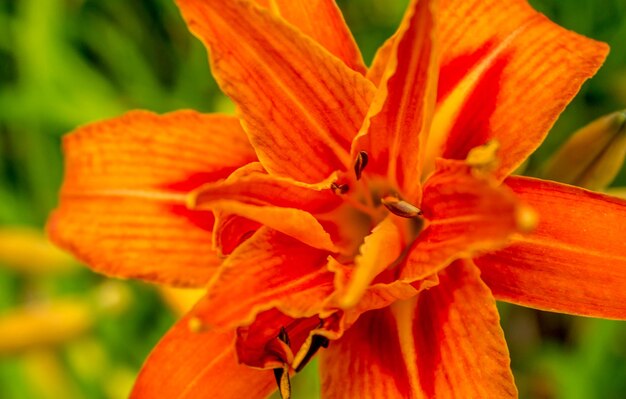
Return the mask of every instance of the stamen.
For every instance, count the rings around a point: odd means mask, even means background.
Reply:
[[[330,187],[333,192],[334,193],[338,195],[347,193],[349,189],[349,187],[347,184],[343,184],[331,183],[331,185]]]
[[[282,399],[291,399],[291,387],[289,373],[289,366],[285,363],[283,363],[283,366],[278,368],[274,368],[273,371],[280,395]],[[277,337],[280,341],[284,342],[286,345],[290,346],[290,340],[287,332],[284,326],[282,326]]]
[[[278,385],[278,390],[282,399],[291,399],[291,387],[288,367],[285,363],[282,368],[274,368],[273,370],[277,385]]]
[[[301,371],[317,352],[321,348],[327,348],[329,344],[329,339],[323,336],[319,335],[314,335],[308,339],[307,339],[301,348],[298,354],[303,353],[305,354],[301,358],[297,355],[295,360],[294,358],[294,363],[296,372]]]
[[[277,337],[280,340],[289,346],[290,346],[290,340],[287,332],[284,326],[282,327],[281,327],[280,331]]]
[[[401,200],[396,197],[392,196],[387,196],[381,199],[381,203],[392,213],[398,216],[406,218],[416,218],[422,216],[422,211],[418,208],[411,204],[405,201]]]
[[[356,158],[354,166],[355,175],[357,180],[360,180],[363,171],[367,165],[369,160],[369,158],[367,152],[363,151],[359,151]]]

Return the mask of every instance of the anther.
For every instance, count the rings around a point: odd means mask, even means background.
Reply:
[[[280,395],[282,399],[291,399],[291,387],[288,367],[285,363],[282,367],[273,369],[274,374]]]
[[[273,371],[280,395],[282,399],[291,399],[291,387],[289,373],[289,366],[284,362],[282,367],[274,368]],[[290,346],[290,340],[287,332],[284,326],[282,326],[277,337],[277,338],[288,346]]]
[[[343,184],[331,183],[331,185],[330,187],[333,192],[334,193],[338,195],[347,193],[349,189],[349,187],[347,184]]]
[[[281,327],[280,331],[277,337],[280,340],[289,346],[290,346],[290,340],[287,332],[284,326],[282,327]]]
[[[396,197],[392,196],[386,196],[381,199],[381,203],[392,213],[398,216],[406,218],[416,218],[422,216],[422,211],[418,208],[411,204],[405,201],[401,200]]]
[[[323,336],[319,335],[314,335],[304,343],[300,351],[306,351],[303,357],[297,363],[295,370],[298,372],[302,370],[309,362],[318,351],[321,348],[327,348],[329,344],[329,339]],[[293,362],[295,366],[295,364],[298,359]]]
[[[369,158],[367,152],[363,151],[359,151],[356,158],[354,166],[355,175],[357,180],[360,180],[363,171],[367,165],[369,160]]]

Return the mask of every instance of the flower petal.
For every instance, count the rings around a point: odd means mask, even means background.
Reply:
[[[530,210],[518,204],[514,195],[504,187],[497,187],[495,182],[487,176],[474,175],[469,167],[460,161],[439,161],[436,171],[427,181],[424,187],[424,194],[422,209],[426,222],[426,228],[417,236],[400,274],[402,280],[415,281],[435,273],[456,259],[470,257],[479,252],[501,248],[505,245],[512,234],[533,226],[524,226],[525,220],[519,218],[526,215]]]
[[[367,393],[369,397],[376,398],[400,399],[412,397],[408,373],[402,355],[402,350],[398,341],[398,331],[391,313],[386,309],[369,311],[362,315],[355,324],[350,327],[339,340],[331,342],[329,347],[320,353],[320,367],[322,390],[322,397],[335,399],[363,397],[363,393]]]
[[[391,182],[397,182],[406,197],[411,201],[419,201],[422,156],[435,104],[438,68],[438,58],[435,46],[435,16],[437,12],[435,1],[428,0],[414,1],[410,4],[388,55],[388,60],[377,93],[371,105],[364,125],[355,142],[355,151],[364,150],[369,153],[370,162],[367,170],[389,177]]]
[[[257,169],[255,163],[236,170],[225,182],[214,182],[202,186],[192,193],[189,200],[191,208],[208,208],[212,202],[223,200],[230,200],[259,206],[268,205],[285,208],[295,208],[315,213],[322,213],[330,211],[341,204],[341,198],[330,189],[332,182],[337,179],[334,175],[319,183],[311,184],[299,182],[289,178],[270,175]]]
[[[371,234],[365,237],[359,253],[354,260],[355,264],[354,269],[345,285],[339,303],[342,308],[350,308],[355,306],[362,298],[370,284],[378,274],[390,266],[397,260],[401,253],[401,233],[393,221],[391,217],[387,217],[372,230]]]
[[[347,67],[342,61],[331,55],[316,42],[264,9],[242,0],[222,1],[179,0],[179,5],[191,29],[206,45],[210,52],[213,72],[224,92],[234,100],[242,116],[244,126],[265,168],[272,174],[288,176],[300,181],[313,182],[321,181],[336,170],[350,168],[352,161],[348,153],[351,141],[358,131],[375,89],[365,77]]]
[[[333,54],[342,59],[348,67],[362,74],[366,73],[366,68],[363,62],[361,54],[351,33],[343,18],[340,10],[334,0],[308,0],[304,1],[284,0],[257,0],[257,3],[268,7],[278,15],[315,40]]]
[[[464,159],[470,149],[494,139],[500,141],[502,157],[497,174],[501,178],[516,169],[541,142],[560,113],[578,91],[585,80],[594,74],[602,63],[608,51],[607,45],[586,38],[558,26],[530,7],[525,0],[445,0],[442,5],[440,36],[442,41],[442,56],[437,109],[429,139],[426,161],[427,172],[433,169],[435,158],[439,156],[455,159]]]
[[[247,239],[251,237],[262,225],[258,222],[233,214],[221,211],[214,212],[215,220],[213,234],[213,245],[219,256],[227,255],[231,253],[241,244]]]
[[[509,367],[509,357],[494,301],[487,287],[480,281],[476,268],[470,263],[457,262],[441,273],[439,285],[424,291],[415,299],[396,303],[389,308],[366,313],[337,341],[321,354],[322,390],[323,397],[342,398],[359,397],[360,393],[367,392],[373,397],[398,398],[431,398],[468,397],[516,398],[517,393]]]
[[[196,307],[197,315],[207,324],[213,327],[229,328],[250,324],[258,312],[273,308],[277,308],[283,313],[293,317],[309,317],[319,312],[322,308],[322,301],[334,290],[333,281],[334,274],[326,268],[328,252],[312,248],[274,230],[263,227],[229,256],[211,282],[207,296]]]
[[[377,88],[380,84],[384,73],[387,68],[387,64],[393,51],[395,41],[400,31],[396,31],[393,35],[384,42],[378,49],[375,54],[370,67],[367,72],[366,76]]]
[[[222,224],[235,215],[248,220],[244,223],[228,226],[230,239],[239,240],[250,231],[250,220],[278,230],[314,247],[334,251],[335,247],[330,236],[311,213],[325,213],[340,205],[342,200],[330,190],[331,182],[335,180],[334,175],[322,182],[313,184],[298,182],[288,178],[267,174],[259,163],[251,163],[235,171],[224,181],[207,184],[197,189],[189,195],[187,204],[190,209],[203,210],[210,209],[215,211],[219,218],[217,227],[227,227]],[[216,236],[220,236],[221,232],[216,230]]]
[[[285,208],[273,206],[262,206],[252,205],[236,201],[226,200],[218,200],[207,204],[207,208],[202,207],[198,209],[210,209],[227,214],[237,215],[269,227],[294,238],[312,247],[333,252],[338,251],[332,240],[330,235],[313,215],[303,210],[292,208]]]
[[[605,318],[626,319],[626,223],[626,201],[578,188],[557,183],[522,177],[511,177],[505,181],[521,199],[531,205],[539,214],[538,228],[531,234],[515,237],[509,247],[476,259],[484,280],[491,288],[496,298],[527,306],[565,313]]]
[[[192,331],[193,310],[189,315],[180,320],[162,339],[147,359],[137,379],[130,397],[132,399],[150,399],[157,398],[180,399],[211,398],[264,398],[277,388],[272,371],[254,369],[238,363],[234,345],[235,335],[234,331],[218,332],[206,330]]]
[[[65,137],[66,173],[60,196],[60,206],[52,215],[47,228],[52,240],[100,272],[121,277],[133,277],[185,286],[200,286],[206,284],[219,262],[210,246],[213,215],[205,211],[189,211],[185,205],[185,193],[203,183],[225,177],[234,169],[255,159],[255,155],[236,119],[218,115],[203,115],[189,110],[159,116],[148,112],[131,112],[119,118],[84,127]]]

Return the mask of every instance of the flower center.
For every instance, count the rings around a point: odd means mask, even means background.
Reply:
[[[340,220],[335,220],[339,226],[345,245],[342,251],[343,259],[351,259],[357,254],[358,250],[364,239],[372,230],[376,226],[391,214],[395,215],[394,222],[402,232],[404,245],[408,246],[417,236],[423,227],[422,211],[416,206],[404,200],[398,189],[391,184],[385,177],[365,173],[369,160],[368,154],[364,151],[360,151],[357,155],[354,164],[354,170],[342,173],[330,188],[334,193],[342,198],[344,203],[342,210],[335,215]]]

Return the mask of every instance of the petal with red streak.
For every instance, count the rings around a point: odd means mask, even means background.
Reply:
[[[312,182],[321,181],[334,171],[351,167],[349,149],[352,138],[356,135],[375,90],[372,84],[362,75],[352,70],[310,38],[262,8],[242,0],[222,1],[179,0],[179,5],[191,30],[205,43],[210,52],[213,72],[225,93],[237,104],[246,130],[261,162],[270,173],[288,176],[301,181]]]
[[[399,32],[396,32],[393,36],[386,40],[378,49],[375,54],[370,67],[367,72],[366,76],[377,88],[380,84],[384,73],[393,50],[394,44]]]
[[[367,391],[372,397],[399,398],[431,398],[473,397],[516,398],[517,393],[509,366],[509,357],[494,300],[485,284],[480,281],[477,270],[471,263],[458,262],[440,274],[440,284],[424,291],[416,298],[395,304],[388,308],[366,313],[336,342],[321,354],[322,392],[325,398],[354,398]]]
[[[350,327],[339,340],[331,342],[329,348],[320,352],[320,367],[322,390],[322,397],[331,399],[363,397],[364,393],[373,398],[396,398],[400,399],[411,398],[411,390],[407,368],[404,363],[398,339],[398,332],[392,314],[386,309],[367,312],[362,315],[355,324]]]
[[[333,274],[326,267],[328,253],[305,245],[279,232],[266,228],[262,228],[229,256],[211,282],[207,296],[196,308],[197,314],[206,323],[214,327],[230,328],[251,323],[257,313],[272,308],[278,308],[282,313],[295,317],[309,317],[321,311],[323,301],[333,290]]]
[[[231,117],[216,115],[204,115],[191,111],[182,111],[160,116],[152,113],[135,111],[118,118],[84,127],[65,137],[66,172],[58,209],[52,215],[47,228],[51,239],[99,272],[122,277],[135,277],[177,285],[192,286],[205,285],[219,263],[211,246],[211,233],[214,215],[205,211],[189,211],[185,205],[185,193],[201,184],[227,176],[232,170],[255,159],[255,154],[237,120]]]
[[[505,249],[479,257],[476,262],[481,269],[483,278],[493,291],[496,298],[518,304],[552,311],[603,318],[626,319],[626,223],[626,201],[562,184],[524,177],[511,177],[504,182],[524,201],[530,205],[538,212],[539,222],[536,230],[531,234],[515,237]]]
[[[470,149],[496,138],[500,143],[503,156],[496,174],[501,178],[510,173],[537,148],[560,113],[578,91],[585,80],[593,75],[602,63],[608,52],[607,45],[586,38],[558,26],[530,7],[525,0],[444,0],[442,6],[440,33],[442,54],[437,108],[429,140],[426,161],[427,172],[432,170],[436,156],[463,160]]]
[[[333,251],[335,247],[330,236],[311,213],[325,213],[340,205],[341,201],[330,189],[331,182],[335,180],[334,175],[322,182],[313,184],[303,183],[287,178],[267,174],[259,163],[251,163],[235,171],[224,181],[206,184],[191,193],[188,199],[188,206],[195,210],[213,209],[220,218],[219,223],[227,222],[236,216],[247,221],[238,225],[216,225],[216,228],[229,227],[229,239],[240,240],[250,231],[251,221],[276,229],[314,247]],[[216,236],[222,235],[220,231],[216,231]]]
[[[377,93],[370,107],[365,123],[354,144],[355,151],[364,150],[368,152],[370,160],[367,171],[388,176],[391,182],[397,183],[409,200],[419,202],[421,167],[423,152],[435,104],[438,67],[438,56],[435,46],[437,5],[433,0],[411,1],[411,3],[389,51],[388,58]]]
[[[193,315],[193,310],[189,315],[180,320],[162,339],[147,359],[137,379],[130,397],[132,399],[153,399],[157,398],[180,399],[211,398],[237,398],[241,397],[263,399],[276,389],[276,384],[272,371],[254,369],[239,363],[235,351],[235,332],[193,331],[190,326]]]
[[[191,194],[190,207],[195,208],[201,208],[210,207],[211,202],[223,200],[230,200],[260,206],[269,205],[284,208],[295,208],[314,213],[326,213],[341,204],[340,196],[334,194],[330,187],[332,182],[337,179],[334,175],[319,183],[311,184],[297,182],[291,179],[267,174],[258,170],[255,164],[250,164],[236,171],[224,182],[216,182],[203,185]]]
[[[477,253],[502,248],[513,234],[528,226],[520,218],[526,208],[520,205],[514,195],[504,187],[498,187],[496,182],[488,176],[475,175],[470,168],[460,161],[448,161],[440,160],[436,172],[425,182],[422,209],[426,227],[419,234],[415,240],[400,273],[400,280],[415,281],[436,273],[456,259],[473,256]]]

